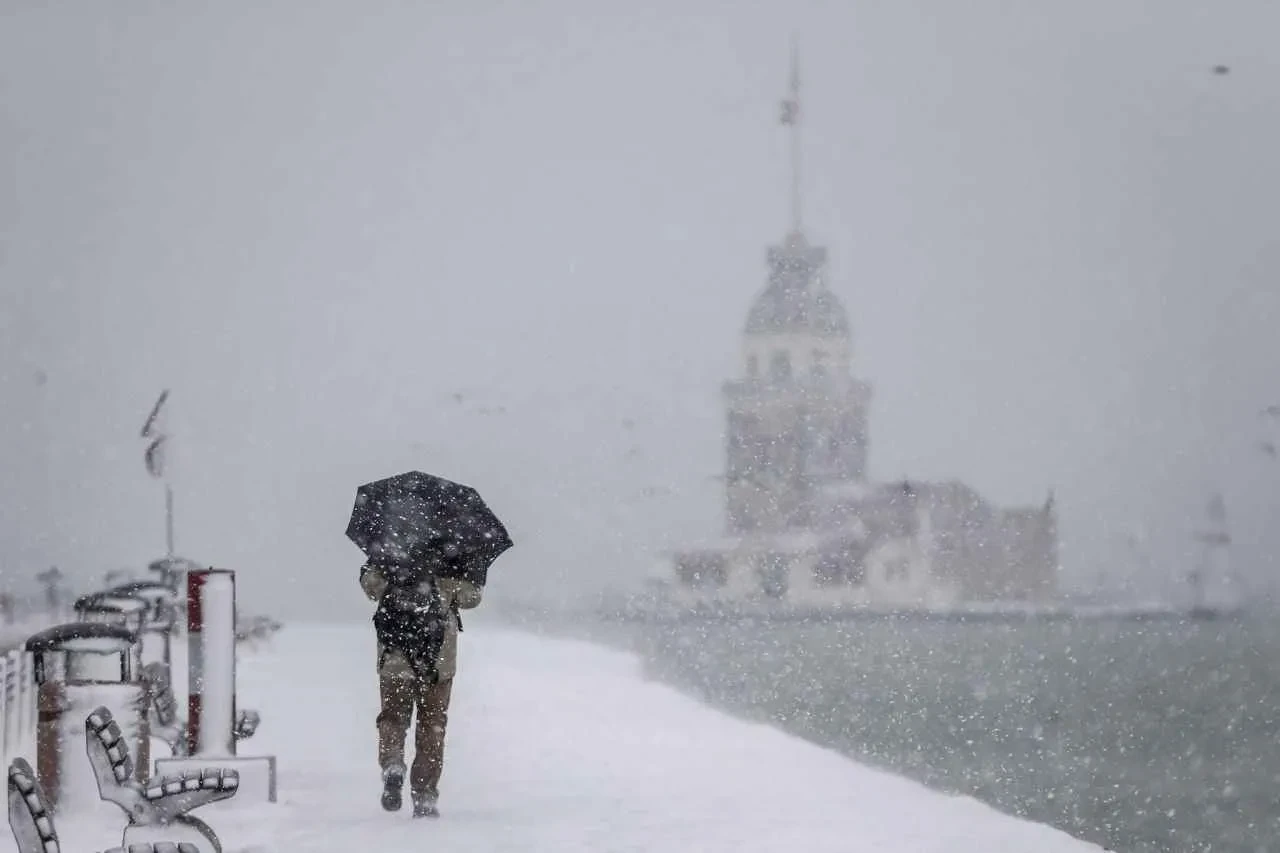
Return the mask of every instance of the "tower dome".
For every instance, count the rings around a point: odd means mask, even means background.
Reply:
[[[793,231],[782,246],[770,248],[768,253],[769,275],[768,283],[749,309],[745,329],[747,335],[800,335],[825,338],[848,338],[850,325],[846,310],[836,295],[827,288],[822,274],[826,259],[826,250],[821,247],[811,247],[799,231]]]

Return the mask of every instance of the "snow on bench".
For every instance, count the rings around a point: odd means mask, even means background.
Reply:
[[[10,765],[8,773],[8,800],[10,824],[19,853],[60,853],[60,841],[43,792],[29,763],[24,759],[18,758]],[[159,841],[154,843],[133,844],[108,849],[105,853],[200,853],[199,846],[189,843]]]
[[[33,769],[25,759],[17,758],[11,764],[8,771],[8,807],[10,824],[19,853],[59,853],[59,840],[43,792],[39,786]]]
[[[166,837],[181,836],[178,840],[218,853],[221,847],[216,835],[208,825],[187,813],[201,806],[234,796],[239,789],[239,774],[234,770],[200,769],[154,778],[144,786],[133,780],[133,761],[121,731],[109,709],[100,705],[86,718],[86,744],[89,759],[102,799],[117,804],[129,818],[122,842],[128,848],[131,838],[141,842],[140,834],[152,835],[151,828],[164,827]]]
[[[182,755],[186,753],[187,737],[187,728],[185,722],[178,717],[176,700],[172,687],[169,667],[162,662],[153,662],[143,668],[142,676],[148,686],[153,714],[150,727],[151,734],[165,742],[170,748],[173,755]]]

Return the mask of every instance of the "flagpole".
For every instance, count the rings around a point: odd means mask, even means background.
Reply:
[[[790,180],[791,210],[791,232],[798,235],[802,232],[801,165],[800,124],[801,118],[799,58],[798,40],[793,35],[791,45],[790,89],[787,97],[782,101],[780,123],[789,129],[791,170]]]
[[[791,197],[793,231],[798,234],[802,231],[801,180],[800,103],[799,51],[796,39],[793,35],[791,49],[791,77],[790,82],[791,98],[794,105],[793,120],[790,125],[791,133],[791,154],[792,176]]]

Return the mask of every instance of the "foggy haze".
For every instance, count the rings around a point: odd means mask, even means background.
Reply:
[[[411,467],[473,484],[506,523],[516,544],[491,573],[494,594],[566,602],[640,578],[657,549],[721,531],[722,381],[737,374],[741,323],[787,224],[787,140],[776,122],[793,30],[802,49],[806,233],[830,252],[831,285],[851,311],[855,373],[871,382],[871,476],[964,479],[997,503],[1041,503],[1052,487],[1060,504],[1065,580],[1088,588],[1102,570],[1114,589],[1132,572],[1124,536],[1145,535],[1152,563],[1136,580],[1155,595],[1170,592],[1197,557],[1190,535],[1212,487],[1224,490],[1243,578],[1252,590],[1272,584],[1280,471],[1257,442],[1280,437],[1257,413],[1280,398],[1277,365],[1280,78],[1280,6],[1260,2],[910,3],[664,3],[641,8],[580,3],[325,3],[228,6],[2,2],[0,32],[0,538],[6,580],[16,584],[53,562],[80,580],[161,555],[163,492],[144,472],[138,429],[161,388],[172,387],[178,551],[237,570],[255,605],[287,617],[357,615],[367,609],[354,581],[362,556],[342,535],[357,485]]]

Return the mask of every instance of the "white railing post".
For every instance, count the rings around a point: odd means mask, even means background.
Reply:
[[[23,681],[24,700],[23,704],[25,717],[24,736],[22,743],[23,751],[34,755],[36,746],[36,736],[39,721],[38,710],[38,693],[35,675],[34,656],[20,647],[17,651],[25,663],[25,671]]]
[[[20,650],[10,650],[0,660],[0,737],[3,741],[3,755],[6,760],[21,755],[26,746],[28,720],[23,711],[27,693],[24,680],[29,675],[22,666],[24,655]]]
[[[6,757],[20,755],[23,748],[24,722],[22,708],[25,690],[22,680],[25,674],[21,668],[22,655],[20,651],[9,651],[5,657],[5,729]]]
[[[10,730],[14,724],[10,698],[10,683],[9,666],[11,659],[11,654],[6,654],[0,661],[0,738],[3,744],[3,756],[6,761],[13,755],[13,748],[14,740]]]
[[[10,651],[5,668],[12,668],[16,673],[16,684],[12,703],[7,709],[14,719],[17,735],[14,742],[13,754],[22,754],[27,748],[28,717],[27,710],[28,689],[27,682],[29,675],[26,653],[22,649]]]

